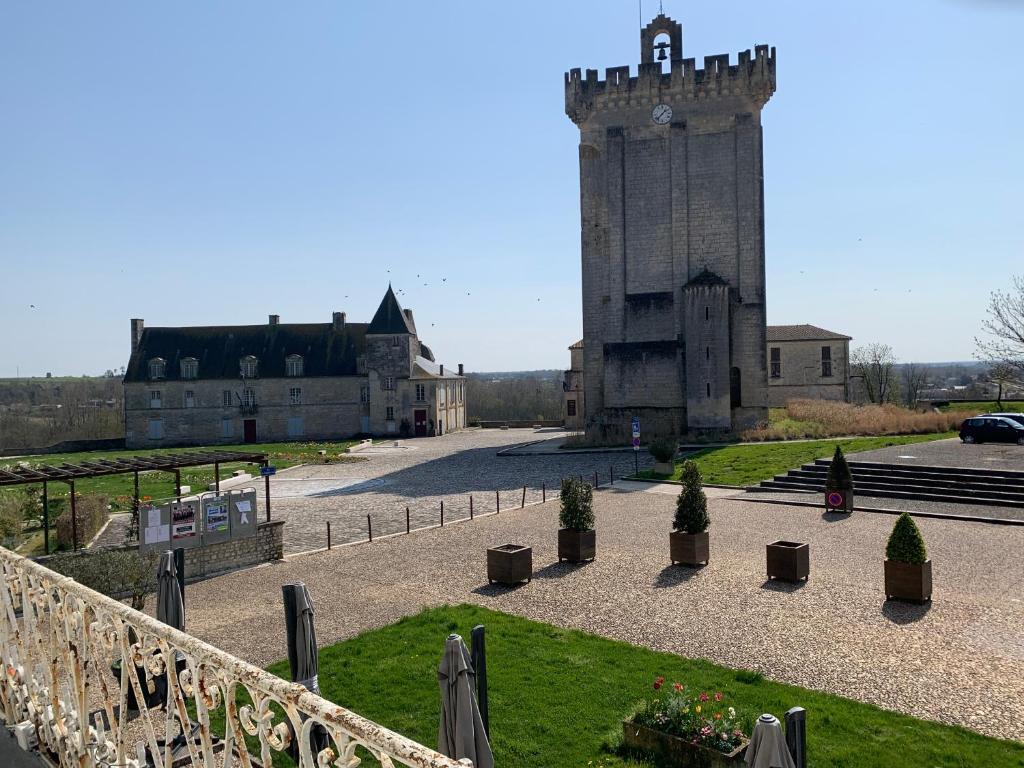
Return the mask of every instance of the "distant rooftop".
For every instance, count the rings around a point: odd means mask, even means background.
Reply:
[[[851,340],[851,337],[808,324],[786,325],[767,326],[767,342],[826,340]]]

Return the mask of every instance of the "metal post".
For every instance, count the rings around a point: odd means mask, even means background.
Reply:
[[[330,550],[332,545],[331,536],[331,524],[329,520],[326,522],[327,528],[327,549]]]
[[[74,480],[68,481],[70,489],[70,494],[71,498],[70,503],[72,522],[73,551],[77,551],[78,545],[77,519],[75,485]]]
[[[638,451],[634,450],[635,470],[635,475],[638,475],[639,471],[638,466]]]
[[[598,474],[596,470],[595,469],[594,474],[594,488],[600,487],[599,486]]]
[[[369,514],[367,516],[368,532],[369,542],[373,542],[372,525],[371,518]]]
[[[614,484],[614,477],[613,468],[611,465],[609,468],[609,484],[612,485]]]
[[[173,550],[176,575],[182,599],[182,603],[184,608],[185,590],[185,549],[180,547]]]
[[[478,706],[486,735],[490,738],[489,721],[488,692],[485,636],[485,625],[477,625],[472,629],[471,638],[471,663],[476,676]]]
[[[444,525],[444,502],[445,501],[441,500],[440,505],[440,526],[443,527]]]
[[[49,522],[48,495],[48,485],[46,481],[43,481],[43,493],[42,497],[43,511],[44,537],[44,554],[50,554],[49,535],[49,531],[50,527]]]
[[[405,509],[406,517],[406,533],[409,534],[410,532],[410,513],[408,505]]]
[[[793,707],[785,713],[785,735],[787,747],[794,761],[796,768],[806,768],[806,710],[801,707]]]
[[[500,492],[496,490],[495,494],[496,496],[496,513],[500,513]]]
[[[471,494],[469,498],[470,500],[470,504],[469,508],[470,514],[470,520],[474,520],[474,513],[473,498]]]
[[[270,523],[271,517],[270,483],[270,475],[265,475],[265,495],[266,517],[266,521]]]
[[[543,481],[542,484],[542,503],[546,502],[546,485]]]
[[[215,493],[218,497],[220,494],[220,482],[219,463],[214,462],[215,484]]]
[[[180,469],[174,469],[175,479],[176,499],[179,503],[181,500],[182,493],[181,490],[181,484]]]
[[[522,499],[521,508],[525,508],[526,491],[527,489],[525,485],[523,487]]]

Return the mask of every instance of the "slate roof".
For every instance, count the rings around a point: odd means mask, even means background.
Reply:
[[[787,325],[767,326],[767,342],[826,340],[851,340],[851,337],[807,324]]]
[[[412,334],[416,332],[410,326],[407,319],[399,304],[390,284],[382,301],[368,327],[365,333],[374,334]]]

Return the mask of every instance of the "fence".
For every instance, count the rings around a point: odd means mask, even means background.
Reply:
[[[234,764],[250,768],[256,759],[266,767],[297,738],[299,768],[358,764],[359,753],[371,755],[382,767],[453,768],[470,764],[455,761],[241,660],[5,549],[0,548],[0,650],[5,672],[0,678],[0,706],[7,724],[30,722],[35,728],[40,750],[54,756],[63,768],[95,768],[126,765],[128,759],[148,760],[157,768],[169,768],[177,759],[198,766]],[[315,726],[322,726],[328,738],[328,747],[313,755],[310,736]],[[129,703],[142,707],[138,717],[128,720]]]

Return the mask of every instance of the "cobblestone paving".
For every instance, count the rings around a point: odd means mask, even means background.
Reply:
[[[912,715],[963,726],[997,737],[1024,739],[1024,565],[1024,529],[953,520],[919,519],[934,567],[934,602],[924,607],[885,601],[881,565],[893,518],[878,514],[823,515],[820,510],[743,502],[726,497],[732,492],[708,488],[712,561],[701,570],[668,565],[668,538],[677,487],[621,483],[595,494],[598,559],[581,567],[556,562],[557,503],[510,511],[466,523],[305,555],[187,586],[188,631],[242,658],[263,666],[286,655],[281,608],[281,584],[306,581],[316,605],[317,639],[324,646],[431,606],[469,602],[666,651],[759,671],[771,679],[839,694]],[[533,547],[533,582],[514,588],[487,585],[485,548],[507,541]],[[795,585],[765,581],[765,544],[778,539],[799,540],[810,545],[811,579]]]
[[[411,529],[440,524],[443,501],[445,523],[469,517],[471,496],[474,515],[491,513],[520,507],[524,500],[531,505],[556,492],[563,476],[579,475],[602,486],[634,471],[634,456],[629,451],[554,455],[497,455],[502,448],[552,436],[551,431],[519,430],[471,430],[437,437],[385,443],[355,454],[366,461],[296,467],[274,476],[271,482],[271,506],[273,518],[287,520],[284,536],[286,554],[322,548],[327,544],[327,521],[331,523],[332,544],[363,540],[368,537],[367,514],[371,519],[373,536],[405,531],[407,506]],[[645,450],[638,456],[641,469],[652,461]],[[263,501],[260,487],[261,515]]]

